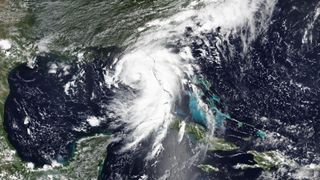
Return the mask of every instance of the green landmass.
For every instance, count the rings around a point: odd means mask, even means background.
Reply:
[[[211,151],[233,151],[239,149],[236,145],[231,142],[226,141],[225,139],[221,138],[213,137],[215,138],[210,137],[206,137],[207,135],[207,130],[202,126],[198,124],[191,122],[186,122],[186,125],[185,130],[186,134],[190,136],[196,140],[196,142],[199,142],[208,144],[209,146],[208,150]],[[178,118],[171,124],[171,128],[176,130],[179,131],[180,125],[182,121]]]
[[[230,142],[228,142],[224,139],[220,138],[213,138],[210,142],[208,151],[234,151],[238,149],[240,148],[234,144]]]
[[[91,137],[80,139],[76,144],[76,151],[74,157],[69,161],[67,165],[60,166],[58,163],[56,167],[46,165],[42,168],[38,169],[33,169],[32,164],[21,161],[14,151],[10,151],[10,160],[5,152],[0,155],[6,155],[6,159],[1,158],[0,165],[0,179],[22,179],[31,180],[40,179],[44,180],[48,179],[95,179],[99,176],[99,172],[100,168],[103,164],[104,160],[106,156],[106,148],[109,143],[109,135],[96,135]]]
[[[206,165],[203,164],[196,166],[201,169],[203,172],[210,173],[219,172],[219,169],[210,165]]]
[[[283,156],[276,151],[261,152],[253,151],[249,151],[248,153],[253,155],[254,156],[254,160],[257,164],[257,165],[263,169],[268,170],[272,170],[270,169],[275,168],[279,166],[280,165],[285,163],[285,161],[283,158]]]
[[[253,155],[254,156],[254,160],[256,164],[252,165],[244,164],[238,164],[234,167],[237,169],[259,168],[260,168],[264,170],[270,171],[270,170],[278,168],[283,165],[288,165],[293,164],[289,162],[291,161],[285,159],[285,157],[278,152],[276,151],[270,151],[262,152],[252,151],[248,151],[248,153]]]

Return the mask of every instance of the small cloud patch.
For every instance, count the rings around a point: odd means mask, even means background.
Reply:
[[[100,125],[101,121],[100,119],[94,116],[89,116],[87,119],[87,121],[90,125],[91,126],[95,127]]]
[[[8,40],[4,40],[0,39],[0,49],[5,50],[9,50],[10,49],[12,45],[10,41]]]

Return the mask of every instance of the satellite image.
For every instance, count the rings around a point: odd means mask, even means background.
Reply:
[[[320,0],[0,0],[0,180],[320,180]]]

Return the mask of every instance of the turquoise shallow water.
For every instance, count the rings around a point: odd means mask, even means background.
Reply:
[[[207,126],[207,116],[205,112],[199,105],[198,98],[194,95],[190,93],[189,98],[189,106],[190,112],[192,116],[192,119],[197,123],[201,124],[205,126]]]
[[[220,128],[223,127],[224,123],[227,119],[230,119],[230,115],[223,113],[215,107],[214,106],[215,117],[215,121],[216,127]]]

